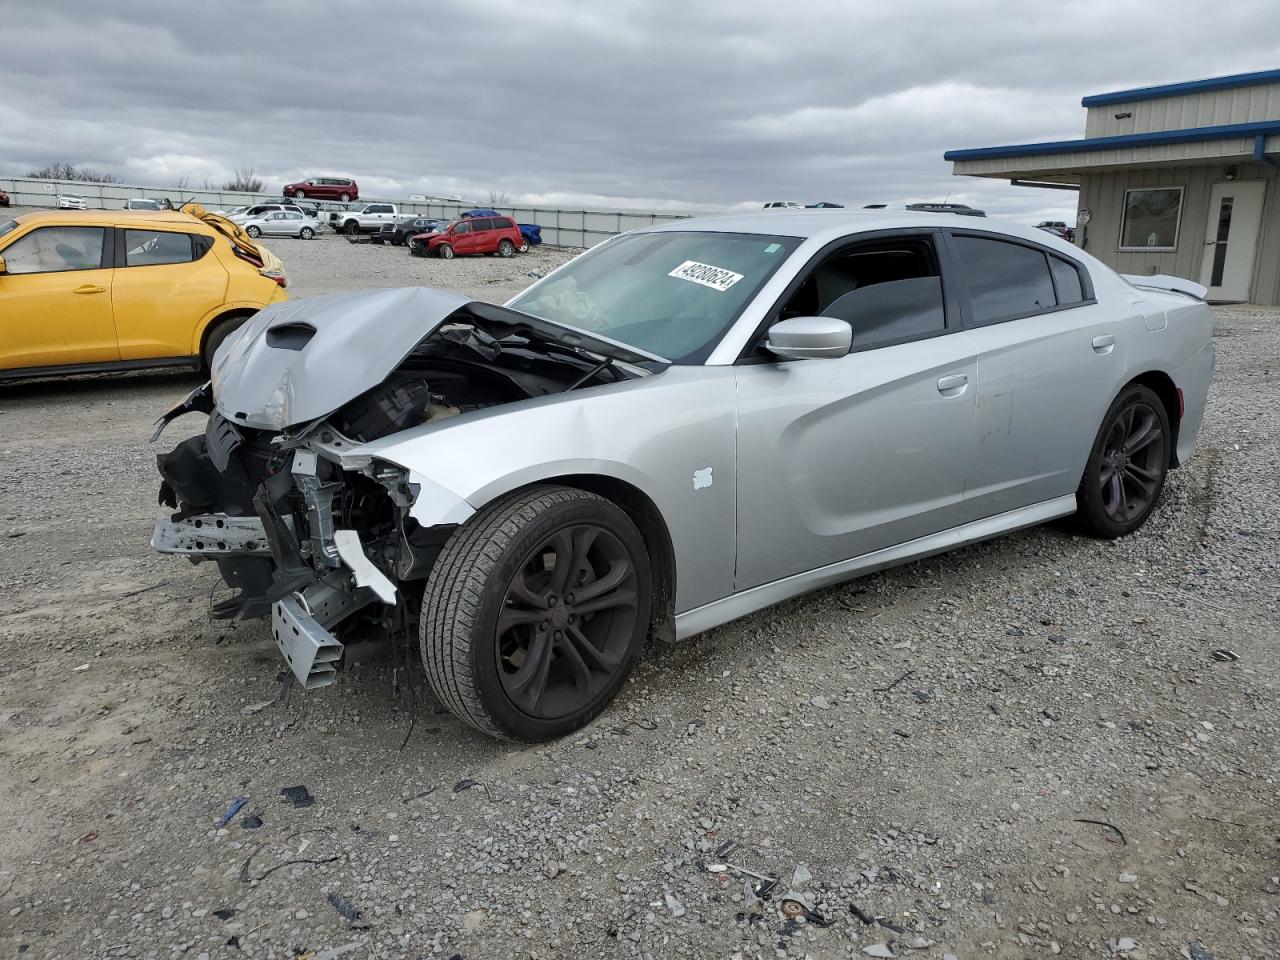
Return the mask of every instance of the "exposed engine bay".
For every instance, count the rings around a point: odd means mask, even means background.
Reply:
[[[349,456],[363,444],[405,431],[438,429],[454,418],[476,416],[493,407],[647,376],[663,366],[612,343],[538,327],[539,322],[514,311],[459,299],[445,318],[419,321],[416,332],[426,331],[374,385],[351,397],[341,396],[353,330],[341,326],[341,311],[289,308],[233,334],[219,352],[210,381],[160,418],[156,438],[170,421],[191,411],[209,414],[205,430],[157,457],[162,481],[158,500],[175,512],[156,521],[151,545],[160,552],[182,554],[195,563],[212,560],[234,594],[212,607],[214,618],[239,619],[271,616],[273,635],[297,678],[309,688],[333,683],[344,643],[365,635],[402,635],[416,620],[423,581],[454,525],[422,526],[410,513],[418,492],[405,469],[374,457]],[[262,396],[286,398],[273,414],[265,401],[256,409],[238,409],[246,391],[234,387],[244,369],[253,369],[252,389]],[[296,421],[279,410],[323,410],[323,414]],[[362,319],[370,337],[380,336],[369,316]],[[274,416],[284,421],[280,426],[255,426]],[[307,373],[307,392],[299,388],[299,370]],[[265,390],[268,376],[280,381],[274,392]],[[404,297],[388,305],[404,309]]]

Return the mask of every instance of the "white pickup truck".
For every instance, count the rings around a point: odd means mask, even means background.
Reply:
[[[387,203],[367,203],[360,210],[332,211],[328,214],[328,224],[336,231],[353,235],[361,233],[378,232],[384,223],[397,221],[401,218],[396,205]]]

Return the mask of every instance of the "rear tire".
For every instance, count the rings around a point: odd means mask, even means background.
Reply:
[[[448,260],[454,258],[455,252],[451,245],[447,243],[443,243],[438,246],[437,250],[437,254],[440,258]]]
[[[498,246],[497,252],[500,257],[508,258],[514,255],[516,251],[515,245],[509,239],[502,239]]]
[[[314,237],[314,229],[307,227],[303,227],[300,231],[299,235],[301,239],[308,240]]]
[[[1077,494],[1077,524],[1086,532],[1098,537],[1112,539],[1133,533],[1145,523],[1157,503],[1166,480],[1172,449],[1172,434],[1166,409],[1156,393],[1145,385],[1133,384],[1124,389],[1109,408],[1096,437]]]
[[[340,196],[340,200],[343,202],[350,202],[351,196],[347,193],[342,193]]]
[[[202,369],[206,374],[211,372],[214,356],[219,346],[225,341],[228,336],[249,319],[249,315],[240,315],[217,320],[207,334],[201,354]]]
[[[261,229],[254,225],[252,225],[246,228],[246,233],[252,238],[259,238],[261,235]]]
[[[575,731],[600,713],[623,685],[641,651],[648,626],[653,581],[643,538],[627,514],[609,500],[576,488],[541,486],[510,494],[488,506],[454,532],[437,559],[426,584],[420,621],[421,653],[430,685],[441,702],[464,722],[495,737],[528,741],[549,740]],[[563,563],[564,574],[557,580],[556,569]]]

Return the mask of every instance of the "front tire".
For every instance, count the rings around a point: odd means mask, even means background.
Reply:
[[[443,243],[438,246],[437,251],[437,255],[443,259],[453,259],[455,255],[455,252],[451,245],[447,243]]]
[[[455,531],[439,555],[426,584],[420,622],[421,653],[430,685],[441,702],[463,721],[494,737],[539,742],[563,736],[591,721],[613,699],[635,664],[647,633],[653,580],[643,538],[627,514],[609,500],[575,488],[541,485],[497,500]]]
[[[1086,532],[1102,538],[1113,539],[1135,532],[1146,522],[1160,497],[1167,476],[1172,446],[1172,434],[1166,409],[1155,392],[1142,384],[1132,384],[1124,389],[1110,407],[1099,430],[1077,492],[1078,522]]]
[[[306,194],[304,190],[299,188],[295,190],[293,196],[297,199],[302,199],[306,198]]]
[[[246,228],[246,233],[252,238],[259,238],[261,235],[261,229],[256,226],[252,225]]]
[[[301,239],[308,240],[314,237],[314,229],[307,227],[303,227],[300,231],[299,235]]]
[[[358,222],[354,220],[350,220],[345,223],[344,228],[345,232],[350,236],[354,236],[360,234],[360,227]]]

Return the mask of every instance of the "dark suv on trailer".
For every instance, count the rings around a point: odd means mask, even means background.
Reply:
[[[358,184],[352,179],[333,177],[313,177],[300,182],[285,185],[283,192],[286,197],[336,200],[344,202],[354,201],[359,198]]]

